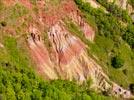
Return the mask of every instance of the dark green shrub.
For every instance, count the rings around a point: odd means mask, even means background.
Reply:
[[[116,56],[112,58],[111,63],[114,68],[121,68],[124,64],[124,60],[119,57],[120,56]]]
[[[7,24],[5,21],[2,21],[1,24],[0,22],[1,26],[5,27]]]
[[[134,84],[130,84],[129,87],[130,90],[133,95],[134,93]]]
[[[128,70],[127,69],[123,69],[125,70],[122,70],[125,75],[129,74],[128,73]]]

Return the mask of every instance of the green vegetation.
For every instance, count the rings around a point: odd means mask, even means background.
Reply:
[[[28,9],[26,8],[22,5],[18,3],[13,6],[7,7],[5,7],[3,6],[1,10],[0,9],[0,14],[2,18],[1,17],[0,21],[4,21],[9,25],[13,25],[18,21],[18,17],[19,18],[27,14],[28,14]]]
[[[52,51],[52,45],[49,39],[47,32],[44,32],[42,38],[43,36],[43,40],[46,47],[49,53],[49,55]]]
[[[124,39],[133,49],[134,41],[134,37],[133,33],[134,27],[132,23],[131,17],[128,14],[126,10],[123,10],[112,3],[108,3],[104,0],[96,0],[100,3],[105,7],[106,7],[107,11],[109,11],[109,13],[105,13],[103,10],[99,9],[93,9],[88,3],[84,3],[80,0],[75,0],[76,2],[79,6],[79,7],[84,13],[85,14],[89,16],[89,15],[93,17],[94,17],[96,24],[99,30],[98,34],[105,35],[105,37],[114,38],[112,39],[120,38],[117,36],[121,36],[123,40]],[[128,25],[126,28],[127,23]],[[121,24],[124,23],[124,25]],[[123,22],[120,21],[125,21]]]
[[[84,17],[85,16],[90,16],[89,20],[85,17],[89,22],[95,23],[96,27],[96,33],[95,42],[93,43],[88,42],[90,41],[84,42],[89,45],[90,50],[88,50],[88,52],[90,51],[90,54],[94,55],[94,56],[98,62],[102,66],[104,71],[109,75],[110,79],[111,79],[124,87],[128,88],[128,87],[130,83],[134,83],[134,79],[133,75],[134,71],[133,67],[134,65],[134,54],[133,49],[134,41],[133,43],[134,38],[133,27],[132,21],[127,13],[127,11],[123,10],[112,3],[108,3],[104,0],[97,0],[100,4],[104,6],[109,13],[104,13],[106,12],[101,9],[96,9],[91,7],[89,3],[83,2],[81,1],[83,0],[75,0],[76,3],[83,13]],[[112,60],[114,56],[115,58],[117,55],[121,58],[116,61],[115,60],[116,64],[112,64]],[[78,35],[76,36],[79,36],[82,41],[84,40],[85,41],[86,40],[85,37]],[[119,68],[113,68],[116,66],[121,67]],[[90,17],[91,18],[93,19],[91,21]],[[77,29],[79,29],[78,26]]]
[[[30,2],[34,5],[36,5],[37,0],[30,0]]]
[[[97,0],[97,2],[98,2],[103,6],[105,7],[107,11],[111,13],[112,15],[117,17],[119,19],[125,22],[131,22],[132,21],[130,16],[129,15],[127,11],[120,8],[116,5],[113,3],[115,2],[111,3],[107,2],[109,1],[103,0]]]
[[[126,31],[122,36],[122,37],[126,42],[127,40],[127,42],[132,48],[133,50],[134,48],[134,27],[131,23],[129,26],[128,24]]]
[[[118,56],[114,57],[112,59],[112,66],[115,68],[120,68],[124,65],[124,61]]]
[[[123,10],[116,5],[113,4],[115,3],[109,3],[104,0],[96,0],[105,7],[106,7],[107,11],[108,11],[114,16],[118,18],[118,19],[123,21],[127,23],[125,24],[129,24],[128,25],[125,29],[121,29],[125,32],[122,32],[122,36],[125,41],[133,48],[134,44],[134,27],[132,23],[133,23],[131,18],[128,13],[127,10]],[[130,3],[134,4],[134,1],[133,0],[129,0]]]

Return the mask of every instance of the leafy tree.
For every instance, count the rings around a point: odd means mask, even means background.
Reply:
[[[126,31],[123,35],[124,36],[122,36],[125,41],[127,41],[128,44],[133,48],[134,48],[134,26],[130,24],[129,26],[128,24]]]

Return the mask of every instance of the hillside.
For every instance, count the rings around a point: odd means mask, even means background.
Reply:
[[[134,98],[134,36],[133,1],[128,0],[0,0],[0,100],[70,100],[105,100],[109,99],[114,100],[130,99]]]

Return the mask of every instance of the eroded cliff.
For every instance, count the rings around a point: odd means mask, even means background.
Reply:
[[[31,57],[36,64],[36,69],[39,74],[44,77],[44,79],[52,80],[56,79],[71,80],[69,81],[75,80],[79,83],[83,83],[90,79],[94,80],[91,86],[91,87],[95,89],[99,89],[102,91],[109,91],[113,95],[120,95],[124,97],[125,98],[131,98],[132,96],[133,95],[129,91],[124,89],[115,83],[111,81],[108,77],[103,71],[101,67],[93,58],[88,55],[86,48],[86,44],[78,37],[70,32],[67,27],[66,24],[65,19],[72,22],[74,25],[78,26],[80,31],[82,32],[86,39],[87,39],[92,42],[94,41],[95,36],[95,32],[96,30],[90,25],[86,21],[74,2],[75,1],[69,0],[64,0],[54,1],[58,3],[54,4],[51,0],[39,0],[36,5],[32,4],[29,0],[24,0],[16,1],[10,0],[10,5],[6,5],[9,6],[13,5],[17,2],[18,2],[26,7],[31,11],[33,9],[35,10],[30,13],[32,17],[30,21],[28,21],[27,20],[27,16],[25,19],[25,15],[21,20],[27,21],[27,23],[24,32],[26,32],[27,38],[27,46],[29,47],[28,51],[30,52],[31,56]],[[99,6],[100,5],[95,4],[95,8]],[[7,4],[8,4],[6,0],[3,2]],[[49,46],[46,42],[45,41],[49,42]],[[0,44],[0,47],[2,47],[2,44]]]

